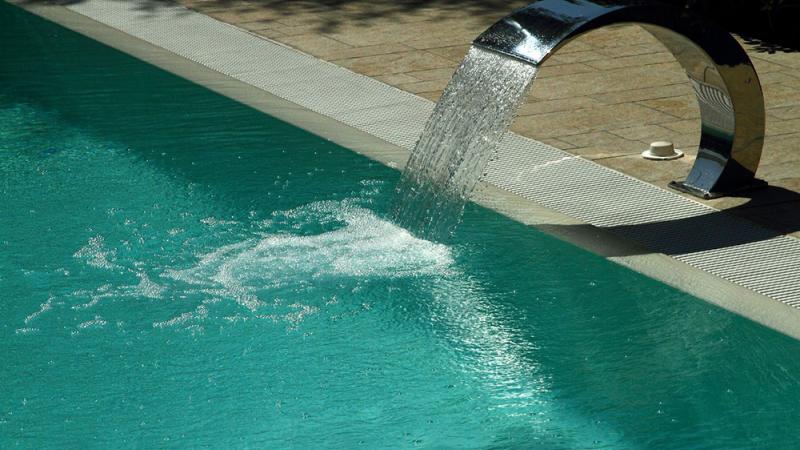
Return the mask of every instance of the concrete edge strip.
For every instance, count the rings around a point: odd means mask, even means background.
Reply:
[[[698,268],[680,259],[649,251],[628,239],[550,206],[543,206],[516,191],[520,188],[513,183],[499,187],[482,181],[474,197],[475,202],[522,223],[535,227],[636,271],[790,336],[800,339],[800,310]],[[328,114],[319,113],[227,74],[212,69],[201,62],[190,60],[160,46],[131,35],[113,26],[66,7],[54,5],[15,3],[38,15],[249,106],[304,129],[391,167],[402,169],[413,141],[402,146],[360,128],[345,124]],[[616,176],[644,183],[556,149],[545,148],[543,152],[527,151],[524,155],[533,155],[533,160],[525,161],[525,174],[541,175],[540,166],[557,166],[575,160],[595,166]],[[231,28],[252,38],[295,53],[305,59],[312,57],[209,18],[221,27]],[[513,145],[530,145],[531,140],[512,135],[507,139]],[[699,206],[706,215],[711,208],[657,188],[652,188]],[[347,77],[368,78],[334,66],[347,73],[338,82],[346,81]],[[426,117],[433,104],[413,96],[429,106],[418,115]],[[422,127],[418,116],[409,136]],[[110,2],[90,1],[94,9]],[[367,116],[374,119],[374,109],[366,107]],[[385,102],[377,108],[392,108],[393,104]],[[315,64],[333,65],[316,59]],[[359,118],[357,109],[348,113]],[[518,174],[517,181],[525,178]]]

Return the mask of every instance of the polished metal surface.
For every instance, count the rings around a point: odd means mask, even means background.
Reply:
[[[603,27],[629,23],[639,24],[669,49],[685,70],[695,91],[700,108],[702,125],[701,138],[697,159],[686,180],[671,183],[672,187],[705,198],[717,197],[764,184],[755,178],[764,142],[765,118],[763,93],[755,70],[746,52],[729,33],[680,9],[650,1],[624,0],[539,0],[515,12],[491,26],[474,41],[474,45],[516,58],[537,66],[542,64],[563,45],[582,34]]]

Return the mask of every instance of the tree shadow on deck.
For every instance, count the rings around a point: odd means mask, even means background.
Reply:
[[[198,1],[138,0],[140,10],[153,12],[159,9],[177,3],[210,15],[221,12],[237,14],[253,14],[263,10],[264,16],[252,21],[259,22],[266,27],[273,23],[280,25],[286,25],[282,20],[294,21],[297,15],[315,15],[312,31],[319,33],[334,33],[345,25],[366,26],[379,19],[396,20],[400,23],[413,21],[412,16],[424,15],[426,20],[437,20],[456,13],[460,15],[480,18],[485,16],[488,24],[494,22],[513,10],[529,3],[525,1],[483,0],[294,0],[210,0]],[[67,6],[82,3],[86,0],[23,0],[21,4],[53,4]]]
[[[319,33],[334,33],[345,25],[366,26],[378,19],[404,21],[410,20],[410,16],[423,15],[430,20],[435,20],[455,14],[477,18],[485,17],[488,25],[515,9],[530,3],[529,1],[477,0],[248,0],[183,0],[176,2],[206,13],[222,12],[240,14],[254,14],[263,11],[264,15],[253,22],[261,22],[264,26],[303,14],[315,14],[313,30]],[[661,0],[679,7],[687,9],[721,25],[729,31],[741,35],[756,51],[772,53],[779,52],[795,52],[800,50],[800,30],[795,25],[800,18],[800,0]],[[177,3],[170,0],[138,0],[141,11],[152,11]],[[48,4],[69,5],[81,3],[87,0],[22,0],[22,4]]]

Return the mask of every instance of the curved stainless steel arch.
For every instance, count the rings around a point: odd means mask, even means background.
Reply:
[[[582,34],[602,27],[632,23],[642,26],[669,49],[685,70],[696,93],[701,113],[702,128],[699,152],[693,168],[685,181],[671,183],[672,187],[705,198],[717,197],[765,183],[755,179],[764,141],[765,116],[763,95],[756,71],[745,51],[729,33],[682,10],[651,1],[633,0],[539,0],[515,12],[491,26],[474,41],[474,45],[513,57],[537,66],[543,63],[563,45]]]

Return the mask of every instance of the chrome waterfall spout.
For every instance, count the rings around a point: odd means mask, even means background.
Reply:
[[[637,24],[654,36],[670,51],[685,70],[697,97],[701,114],[701,138],[697,159],[685,181],[672,181],[671,187],[704,198],[712,198],[726,195],[766,183],[755,178],[764,142],[765,114],[763,94],[756,71],[746,52],[728,32],[681,9],[651,1],[635,0],[540,0],[520,9],[491,26],[474,41],[473,45],[509,56],[537,66],[542,64],[563,45],[583,34],[599,28],[624,24]]]

